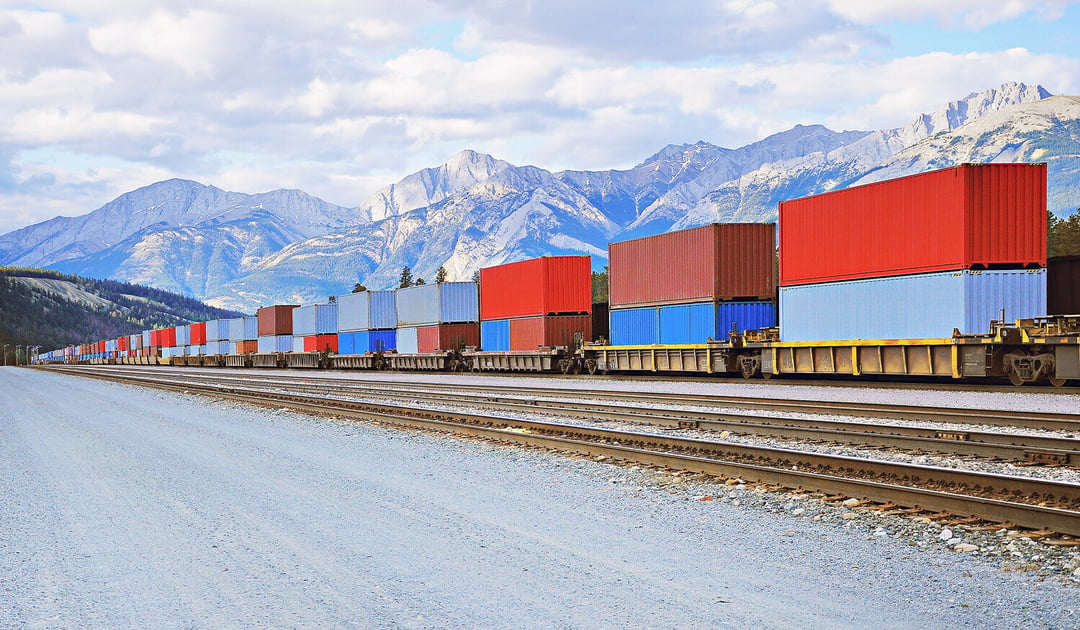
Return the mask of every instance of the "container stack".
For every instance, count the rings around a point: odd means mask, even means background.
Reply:
[[[329,303],[298,307],[293,312],[293,352],[311,352],[322,351],[337,352],[338,345],[337,330],[337,303]]]
[[[264,354],[293,351],[293,313],[299,307],[296,305],[275,305],[257,309],[257,326],[258,338],[257,351]]]
[[[484,351],[525,351],[572,345],[575,333],[582,333],[585,341],[592,341],[591,260],[589,256],[560,256],[539,258],[482,269],[480,273],[480,312],[481,346]]]
[[[782,341],[886,340],[952,337],[954,329],[963,334],[986,333],[992,320],[1012,321],[1046,313],[1046,164],[964,165],[780,203],[780,316]]]
[[[398,289],[396,293],[397,320],[397,336],[396,343],[398,352],[406,354],[439,352],[453,349],[460,346],[476,347],[480,345],[479,315],[477,285],[472,282],[444,282]]]
[[[390,351],[396,349],[397,325],[396,291],[363,291],[337,297],[338,319],[338,353],[348,355]]]
[[[710,340],[725,340],[731,330],[743,331],[776,326],[775,239],[775,224],[709,224],[697,228],[609,244],[609,269],[610,341],[612,345],[703,344]]]

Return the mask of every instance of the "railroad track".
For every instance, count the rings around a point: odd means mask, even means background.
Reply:
[[[824,454],[789,449],[743,445],[692,438],[496,416],[345,399],[314,392],[282,391],[275,386],[213,382],[219,375],[207,375],[207,380],[180,378],[173,370],[164,375],[78,368],[58,368],[67,373],[186,392],[203,394],[264,405],[285,406],[302,411],[368,419],[395,425],[480,437],[494,440],[696,472],[719,477],[849,497],[881,503],[885,509],[938,512],[981,519],[1004,526],[1020,526],[1080,537],[1080,484]]]
[[[359,383],[351,379],[314,378],[294,379],[275,374],[239,375],[217,372],[191,372],[166,369],[152,372],[169,378],[198,380],[201,374],[211,374],[217,382],[244,385],[256,379],[263,387],[279,387],[297,393],[310,393],[339,398],[380,398],[432,405],[445,405],[449,401],[471,407],[534,415],[539,412],[560,417],[652,425],[663,427],[744,434],[836,444],[869,446],[1055,466],[1080,466],[1080,439],[1039,435],[1021,435],[997,432],[917,427],[892,424],[828,420],[816,418],[739,413],[723,413],[674,407],[645,408],[627,403],[568,400],[571,391],[555,390],[559,394],[542,400],[515,398],[504,390],[486,389],[452,393],[441,386],[403,389],[401,385],[367,381]],[[968,422],[980,422],[986,411],[968,411]],[[1048,426],[1058,426],[1064,421],[1058,413],[1047,420]],[[1027,421],[1036,422],[1037,414],[1024,414]],[[135,368],[134,374],[147,375],[143,368]],[[107,372],[118,368],[96,368]],[[953,413],[954,423],[960,415]]]

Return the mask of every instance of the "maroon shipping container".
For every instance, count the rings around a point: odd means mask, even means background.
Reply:
[[[1054,315],[1075,315],[1080,314],[1080,255],[1049,257],[1047,265],[1047,314]]]
[[[293,335],[293,310],[299,305],[275,305],[257,309],[258,331],[258,336]]]
[[[189,329],[189,345],[203,345],[207,343],[206,322],[192,323]]]
[[[591,312],[591,256],[556,256],[539,258],[482,269],[480,273],[480,316],[482,320],[528,317],[552,314],[578,314]]]
[[[1045,164],[969,164],[783,202],[779,206],[780,238],[780,284],[785,286],[822,282],[952,270],[1037,267],[1046,265],[1047,192]]]
[[[768,300],[776,297],[775,260],[776,226],[771,223],[731,223],[708,225],[696,228],[609,244],[609,303],[611,308],[731,300]]]
[[[458,323],[456,324],[444,324],[420,327],[417,328],[417,348],[419,353],[430,353],[438,351],[445,351],[453,349],[459,345],[475,347],[480,346],[480,328],[479,323]]]
[[[580,332],[584,334],[584,341],[592,341],[592,314],[584,315],[548,316],[511,319],[509,323],[510,351],[535,350],[540,347],[572,346],[574,333]]]

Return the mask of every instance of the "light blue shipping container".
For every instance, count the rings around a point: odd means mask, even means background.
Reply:
[[[315,309],[316,317],[316,334],[334,334],[338,332],[338,307],[336,303],[330,303],[316,305]]]
[[[293,332],[294,336],[306,336],[316,334],[317,322],[316,305],[296,307],[292,312],[293,322]]]
[[[206,342],[215,342],[229,339],[229,319],[217,319],[206,322]]]
[[[418,348],[417,327],[402,327],[397,329],[397,335],[396,339],[397,351],[404,354],[414,354],[419,352]]]
[[[241,340],[246,341],[254,341],[258,339],[258,318],[254,316],[242,318],[243,322],[243,336]]]
[[[445,282],[398,289],[396,298],[398,326],[420,326],[441,323],[452,323],[475,322],[479,320],[479,310],[477,286],[474,282]]]
[[[258,353],[292,352],[293,348],[293,337],[289,335],[280,335],[276,336],[258,336]]]
[[[510,351],[510,319],[501,319],[499,320],[488,320],[480,322],[481,344],[481,348],[485,351]]]
[[[720,341],[727,339],[729,332],[734,325],[738,332],[776,326],[777,317],[776,304],[765,301],[703,303],[663,306],[658,308],[659,343],[665,345],[703,344],[709,340]]]
[[[304,337],[313,335],[304,335],[294,334],[292,344],[292,351],[297,353],[304,352]]]
[[[345,355],[363,354],[362,350],[358,351],[356,348],[356,332],[338,332],[338,354]]]
[[[396,291],[365,291],[344,295],[337,297],[338,315],[338,332],[346,332],[373,329],[391,329],[397,326],[398,319],[396,305]]]
[[[999,319],[1004,308],[1006,322],[1046,314],[1046,275],[1044,270],[1006,270],[945,272],[785,287],[780,288],[780,328],[782,341],[815,341],[941,338],[951,338],[954,328],[965,334],[987,333],[991,319]]]
[[[143,346],[145,348],[151,347],[151,330],[146,330],[141,333]]]
[[[175,327],[175,346],[179,347],[183,346],[187,346],[190,340],[190,325],[184,325]]]
[[[639,308],[619,309],[611,309],[609,315],[611,345],[653,345],[658,343],[658,310],[654,307],[643,307]]]
[[[208,342],[206,345],[206,354],[211,355],[221,355],[233,353],[232,347],[234,344],[228,341],[219,341],[215,342]]]

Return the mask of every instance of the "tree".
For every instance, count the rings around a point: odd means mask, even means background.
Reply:
[[[358,293],[362,292],[367,291],[367,287],[362,284],[358,282],[357,282],[351,292],[354,293]]]
[[[602,272],[592,272],[592,301],[595,303],[605,303],[609,301],[609,269],[606,264]]]
[[[401,288],[406,288],[414,285],[412,274],[408,264],[402,268],[400,277],[399,286]]]
[[[426,282],[422,277],[418,277],[414,283],[414,286],[419,286],[424,285],[427,283]]]
[[[435,283],[442,283],[447,281],[448,274],[445,269],[445,267],[440,267],[435,277]]]
[[[474,272],[471,281],[476,284],[480,284],[481,273],[479,269]]]
[[[1080,208],[1066,219],[1061,219],[1055,216],[1052,212],[1048,212],[1048,256],[1080,255]]]

